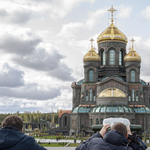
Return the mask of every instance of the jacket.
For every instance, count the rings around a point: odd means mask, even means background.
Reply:
[[[13,127],[5,127],[0,130],[0,150],[47,150],[43,147],[38,145],[35,141],[33,137],[27,136],[26,135],[15,128]]]
[[[108,131],[105,135],[104,138],[101,136],[99,132],[95,134],[87,140],[85,141],[76,148],[75,150],[143,150],[139,145],[132,141],[128,144],[128,141],[126,137],[121,133],[115,130],[110,130],[112,131]]]

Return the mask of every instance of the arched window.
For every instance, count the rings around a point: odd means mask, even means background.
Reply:
[[[122,51],[120,49],[119,54],[119,65],[122,65]]]
[[[93,91],[93,101],[95,101],[95,91]]]
[[[110,50],[109,53],[109,64],[111,65],[115,65],[115,51],[114,50]]]
[[[67,117],[64,117],[64,125],[67,126]]]
[[[136,101],[138,101],[138,91],[136,91]]]
[[[132,89],[132,101],[134,101],[134,89]]]
[[[86,101],[88,101],[88,91],[86,91]]]
[[[105,65],[105,51],[103,49],[102,54],[102,65]]]
[[[92,101],[92,89],[90,87],[90,101]]]
[[[131,101],[131,92],[129,90],[129,101]]]
[[[94,74],[93,70],[90,70],[89,73],[89,80],[91,83],[94,79],[92,78],[94,78]]]
[[[131,82],[135,82],[135,71],[133,69],[131,72]]]
[[[96,125],[100,124],[99,123],[99,119],[97,117],[96,121]]]

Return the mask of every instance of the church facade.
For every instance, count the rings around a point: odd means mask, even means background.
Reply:
[[[111,25],[105,30],[97,37],[98,49],[97,54],[93,47],[93,39],[91,39],[91,49],[85,54],[83,58],[84,68],[84,78],[77,82],[73,82],[71,86],[72,88],[72,110],[67,113],[62,113],[62,109],[59,119],[60,128],[65,128],[70,130],[70,134],[75,132],[79,132],[83,129],[87,131],[87,132],[91,132],[92,125],[102,124],[103,119],[113,117],[119,118],[120,117],[129,119],[131,124],[138,124],[142,125],[143,130],[149,130],[150,118],[150,85],[140,78],[141,58],[134,48],[134,39],[131,40],[132,44],[132,47],[128,53],[126,47],[128,41],[126,36],[114,25],[113,20],[113,13],[115,10],[112,6],[110,10],[112,14]]]

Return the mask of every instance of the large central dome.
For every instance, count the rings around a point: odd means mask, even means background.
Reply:
[[[106,41],[119,41],[127,43],[127,38],[113,23],[113,21],[110,26],[100,34],[97,38],[97,43],[98,43]]]

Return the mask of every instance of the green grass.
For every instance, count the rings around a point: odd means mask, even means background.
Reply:
[[[44,147],[63,147],[67,145],[67,143],[49,143],[51,144],[47,143],[41,143],[38,145],[40,145]]]
[[[70,143],[68,147],[78,147],[76,146],[80,145],[80,143],[71,143],[71,145]]]

